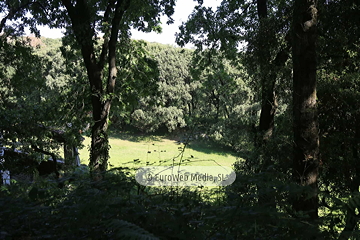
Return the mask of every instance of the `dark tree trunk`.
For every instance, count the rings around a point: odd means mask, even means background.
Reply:
[[[266,144],[272,135],[274,126],[274,118],[277,105],[276,104],[276,98],[274,88],[275,88],[276,74],[270,74],[271,64],[271,54],[270,50],[271,44],[271,39],[273,39],[275,33],[268,27],[267,0],[257,0],[257,6],[259,22],[258,39],[257,38],[258,55],[261,80],[261,106],[260,121],[258,129],[255,139],[255,145],[258,149],[260,162],[259,163],[261,172],[265,172],[263,181],[264,185],[260,184],[257,186],[258,190],[259,198],[258,202],[260,206],[266,206],[276,210],[275,190],[266,184],[271,180],[271,174],[268,170],[268,168],[271,164],[271,157],[266,150]]]
[[[107,165],[107,161],[109,157],[109,147],[107,129],[107,124],[109,113],[110,108],[107,109],[103,106],[106,104],[99,102],[93,105],[93,115],[94,125],[92,126],[90,159],[90,163],[89,165],[94,179],[99,180],[103,174],[106,169]],[[101,114],[95,114],[95,112],[99,112]]]
[[[262,78],[262,103],[260,119],[259,130],[261,134],[261,138],[258,141],[258,146],[264,146],[273,134],[275,114],[278,106],[276,93],[275,90],[276,81],[279,71],[281,71],[289,57],[289,53],[291,44],[289,39],[287,38],[285,47],[278,52],[273,62],[269,63],[268,67],[269,69],[265,77]],[[267,54],[270,55],[270,53]]]
[[[314,219],[318,218],[318,188],[317,184],[319,171],[319,141],[317,112],[316,99],[316,42],[317,34],[316,29],[317,17],[316,0],[296,0],[294,5],[293,22],[292,52],[293,58],[293,121],[294,143],[293,174],[293,180],[301,186],[308,186],[312,191],[300,194],[293,201],[293,210],[307,212],[310,218]]]
[[[98,60],[96,57],[93,38],[96,36],[94,27],[91,18],[90,8],[87,1],[77,1],[75,5],[69,0],[62,0],[67,10],[72,23],[72,27],[77,41],[81,47],[81,51],[86,68],[92,95],[91,99],[93,111],[93,119],[94,123],[92,127],[92,135],[90,155],[90,168],[92,175],[95,180],[100,180],[107,167],[107,161],[109,157],[109,147],[107,130],[108,126],[108,119],[112,100],[114,92],[117,73],[116,66],[116,46],[120,27],[120,23],[126,10],[129,8],[130,0],[118,1],[110,1],[104,14],[104,23],[112,22],[105,30],[104,41]],[[105,86],[103,82],[103,74],[106,62],[108,63],[108,74]],[[113,14],[112,19],[110,16]]]
[[[274,57],[271,54],[271,46],[272,42],[275,38],[276,33],[270,28],[267,10],[267,0],[258,0],[257,5],[259,24],[258,51],[258,56],[261,74],[261,110],[259,128],[259,133],[260,133],[255,144],[260,147],[262,147],[269,140],[273,133],[275,113],[277,109],[277,99],[275,90],[275,86],[278,73],[285,64],[289,56],[290,42],[288,37],[285,38],[287,42],[286,46],[278,52],[273,61],[270,60]]]
[[[258,146],[262,147],[269,139],[272,136],[274,128],[274,123],[275,113],[277,108],[277,104],[275,91],[274,88],[275,88],[276,76],[274,76],[271,78],[263,79],[262,86],[262,93],[261,110],[259,127],[259,131],[261,135],[259,139],[258,140]]]
[[[261,83],[261,110],[259,128],[260,137],[257,140],[256,144],[260,149],[262,146],[272,134],[274,126],[274,117],[276,109],[275,98],[275,91],[274,91],[276,75],[274,79],[269,79],[270,63],[271,55],[270,51],[270,47],[272,36],[274,33],[268,28],[267,23],[268,14],[267,13],[267,0],[257,0],[257,6],[259,22],[258,50],[258,55],[260,67]]]

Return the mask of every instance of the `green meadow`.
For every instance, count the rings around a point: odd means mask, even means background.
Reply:
[[[143,134],[133,135],[125,133],[118,133],[116,134],[111,134],[109,140],[111,146],[109,163],[110,167],[139,167],[148,165],[159,166],[177,164],[196,166],[218,166],[218,165],[231,167],[234,162],[238,159],[233,151],[216,145],[208,141],[202,141],[198,140],[189,142],[181,142],[173,138],[166,136],[160,136]],[[90,137],[86,137],[83,143],[84,147],[79,150],[80,159],[82,164],[89,164],[89,148],[91,141]]]

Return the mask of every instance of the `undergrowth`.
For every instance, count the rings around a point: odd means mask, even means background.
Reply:
[[[0,193],[0,211],[1,239],[311,239],[324,239],[335,238],[339,235],[330,231],[332,222],[329,216],[319,219],[319,223],[310,223],[304,216],[293,214],[285,200],[290,191],[296,191],[296,187],[285,184],[279,179],[270,183],[275,185],[267,194],[276,196],[277,205],[275,209],[268,206],[259,204],[256,186],[265,177],[260,175],[252,175],[238,174],[236,182],[230,186],[221,188],[151,187],[140,186],[134,179],[130,170],[117,168],[107,172],[103,181],[97,182],[90,182],[87,171],[76,170],[64,175],[60,182],[50,178],[37,178],[33,184],[17,183],[7,186],[2,186]],[[330,224],[321,230],[317,227],[325,224]]]

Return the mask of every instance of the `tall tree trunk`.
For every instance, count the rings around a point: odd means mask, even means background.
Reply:
[[[81,47],[81,51],[87,72],[90,85],[90,89],[92,94],[91,99],[93,111],[93,120],[90,156],[90,168],[93,179],[98,180],[102,179],[103,174],[107,167],[107,161],[109,157],[109,147],[107,130],[108,126],[108,119],[112,100],[114,92],[117,73],[116,64],[116,45],[118,40],[118,36],[120,28],[120,22],[130,5],[130,0],[116,1],[109,1],[106,11],[104,13],[104,23],[109,26],[105,29],[104,40],[99,58],[96,58],[94,43],[95,31],[91,18],[91,11],[87,1],[77,1],[74,6],[71,0],[62,0],[67,10],[72,23],[72,28],[77,41]],[[105,87],[103,81],[103,76],[106,60],[108,65],[108,74]],[[113,18],[109,17],[113,14]],[[111,25],[107,23],[111,21]]]
[[[278,106],[276,93],[275,88],[278,72],[281,71],[289,57],[290,45],[291,47],[290,40],[287,36],[286,39],[286,44],[277,54],[274,60],[268,64],[267,68],[269,69],[267,72],[266,77],[263,77],[262,82],[262,105],[260,118],[259,129],[261,137],[258,141],[258,146],[264,146],[268,141],[273,134],[274,127],[275,121],[275,114]]]
[[[258,146],[263,147],[273,134],[275,113],[277,108],[277,103],[276,98],[275,89],[276,76],[274,76],[271,73],[269,76],[262,79],[262,93],[261,110],[259,127],[259,131],[261,135],[258,141]],[[272,76],[272,78],[268,77]]]
[[[294,143],[293,172],[293,180],[301,186],[310,186],[311,192],[302,193],[293,200],[293,210],[307,212],[310,218],[314,219],[318,218],[318,185],[317,187],[319,164],[319,141],[317,111],[316,100],[316,42],[317,34],[316,30],[317,16],[316,0],[296,0],[294,5],[293,20],[293,42],[292,46],[293,64],[293,121]]]
[[[257,6],[259,22],[258,55],[260,65],[261,77],[261,110],[259,128],[260,137],[257,140],[257,145],[261,148],[263,144],[265,144],[272,134],[274,126],[274,119],[276,108],[276,98],[274,89],[275,85],[276,77],[272,75],[273,78],[269,78],[271,53],[270,52],[270,48],[271,40],[274,34],[267,25],[267,20],[268,16],[267,9],[267,0],[257,0]]]
[[[259,147],[262,145],[265,132],[272,131],[273,123],[273,115],[271,114],[272,104],[271,105],[273,89],[271,86],[272,85],[267,77],[268,77],[268,73],[270,60],[269,38],[270,32],[266,25],[267,21],[267,0],[257,0],[257,9],[259,21],[259,26],[257,44],[257,53],[259,61],[260,72],[261,80],[261,108],[259,129],[260,135],[255,144]]]
[[[100,180],[102,177],[105,170],[106,172],[108,157],[109,159],[109,146],[107,130],[108,124],[107,124],[110,108],[110,102],[108,103],[109,107],[106,109],[105,104],[99,101],[94,104],[93,102],[93,116],[94,124],[92,127],[90,158],[90,164],[89,164],[92,176],[95,180]]]
[[[276,104],[276,98],[274,88],[275,88],[276,74],[270,74],[271,64],[271,54],[270,49],[272,41],[271,41],[274,37],[275,33],[269,28],[268,23],[267,0],[257,0],[257,8],[259,21],[258,40],[257,38],[258,55],[261,80],[261,108],[259,128],[255,140],[255,145],[258,149],[260,162],[259,161],[260,171],[266,172],[262,184],[257,185],[259,197],[258,202],[260,206],[266,206],[276,210],[276,202],[274,189],[270,186],[266,184],[271,181],[272,175],[268,170],[268,168],[271,164],[271,157],[266,150],[266,144],[272,135],[274,126],[274,118],[277,105]]]
[[[270,28],[267,10],[267,0],[258,0],[257,5],[259,24],[258,51],[258,57],[260,65],[261,77],[261,110],[259,128],[260,136],[257,140],[256,144],[261,147],[266,144],[266,143],[273,134],[275,113],[277,108],[277,99],[275,90],[275,86],[278,73],[285,64],[289,56],[290,42],[288,35],[285,37],[286,43],[285,47],[278,52],[273,61],[272,62],[271,47],[272,41],[275,40],[276,33]]]

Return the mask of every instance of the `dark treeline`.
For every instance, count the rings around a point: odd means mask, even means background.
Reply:
[[[171,24],[175,3],[169,0],[140,2],[136,0],[112,1],[24,1],[0,2],[0,148],[7,148],[1,156],[0,169],[33,176],[31,183],[18,180],[0,187],[0,239],[237,239],[359,239],[360,178],[359,159],[360,125],[359,65],[360,7],[358,1],[268,1],[222,1],[217,9],[205,8],[200,1],[186,22],[181,25],[175,39],[180,47],[192,42],[193,50],[167,45],[131,40],[130,28],[146,31],[160,31],[159,15],[167,15]],[[108,134],[134,128],[145,133],[186,134],[188,138],[228,147],[238,154],[240,160],[233,165],[238,177],[232,185],[216,189],[152,188],[139,186],[133,178],[134,169],[120,168],[108,169],[109,149]],[[76,147],[81,147],[83,134],[91,136],[90,167],[75,167]],[[55,27],[67,27],[63,39],[40,38],[37,28],[39,24]],[[54,175],[40,177],[36,166],[51,158]],[[59,173],[56,163],[65,151],[65,165]],[[24,27],[28,27],[37,37],[23,37]]]

